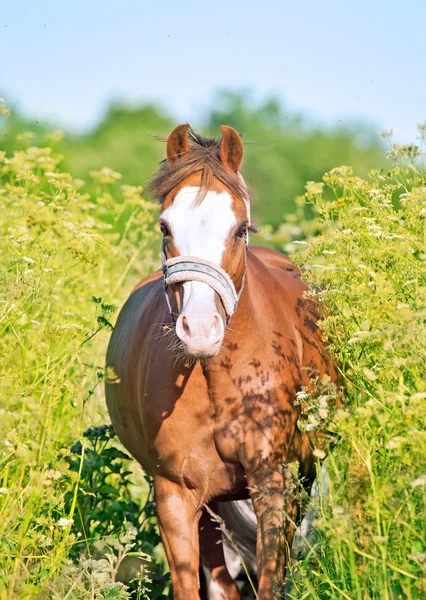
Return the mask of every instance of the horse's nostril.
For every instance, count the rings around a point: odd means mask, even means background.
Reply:
[[[220,316],[217,312],[213,317],[213,319],[210,330],[210,337],[216,340],[220,339],[220,338],[222,334],[222,321]]]
[[[190,330],[189,325],[187,319],[185,315],[183,315],[182,318],[182,326],[184,333],[188,336],[190,336]]]

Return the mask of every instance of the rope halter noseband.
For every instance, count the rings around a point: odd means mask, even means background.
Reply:
[[[236,290],[232,280],[226,271],[219,266],[204,259],[188,256],[179,256],[165,261],[163,265],[163,271],[166,286],[179,283],[193,281],[205,283],[211,287],[220,297],[228,319],[235,313],[239,299],[239,295]]]

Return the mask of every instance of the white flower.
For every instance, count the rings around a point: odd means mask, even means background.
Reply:
[[[318,458],[322,460],[323,459],[326,457],[326,453],[322,450],[318,448],[315,448],[314,452],[313,450],[313,455]]]
[[[325,408],[319,408],[318,411],[318,416],[322,419],[327,419],[328,417],[328,410]]]
[[[3,488],[0,488],[0,495],[4,495],[9,493],[9,489],[5,487],[1,487]]]
[[[62,528],[64,528],[64,529],[73,524],[74,520],[71,518],[69,519],[62,517],[57,521],[57,525]]]
[[[308,417],[309,424],[311,424],[314,428],[318,426],[320,423],[320,422],[317,416],[313,414],[310,414]]]
[[[60,471],[52,469],[48,469],[45,474],[48,479],[56,480],[59,479],[62,475],[62,473]],[[73,523],[73,519],[69,519],[72,521]]]
[[[307,392],[302,390],[296,393],[296,398],[299,400],[303,400],[307,398],[308,396]]]
[[[387,442],[386,447],[388,449],[398,449],[405,441],[403,437],[401,436],[395,436]],[[413,485],[414,482],[413,481],[411,485]]]
[[[328,404],[328,400],[329,396],[327,394],[323,394],[319,399],[319,401],[318,403],[321,408],[327,408]]]
[[[426,485],[426,475],[423,475],[418,478],[412,481],[411,484],[412,488],[421,486]]]
[[[135,526],[131,525],[128,525],[127,529],[127,533],[135,538],[138,533],[138,529]]]
[[[419,552],[410,555],[407,557],[416,562],[422,563],[422,562],[426,561],[426,553],[424,552]]]

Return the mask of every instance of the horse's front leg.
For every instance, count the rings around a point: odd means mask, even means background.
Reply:
[[[286,464],[280,464],[273,467],[262,465],[247,472],[247,479],[250,493],[257,519],[257,545],[256,549],[258,578],[259,583],[258,596],[260,600],[272,600],[276,591],[281,598],[284,585],[286,568],[288,563],[295,529],[295,522],[297,517],[298,501],[297,490],[293,476]]]
[[[195,491],[170,481],[162,477],[156,476],[154,482],[159,527],[170,569],[173,589],[174,600],[199,600],[199,548],[198,525],[201,514],[201,506],[198,501]]]

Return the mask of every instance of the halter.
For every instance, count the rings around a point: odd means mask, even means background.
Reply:
[[[162,268],[164,276],[165,290],[165,294],[170,312],[172,312],[166,288],[170,285],[192,281],[196,281],[204,283],[210,286],[219,296],[225,310],[228,322],[237,309],[238,302],[244,286],[245,274],[239,291],[237,292],[233,282],[228,273],[221,267],[205,259],[191,256],[180,256],[166,260],[165,252],[163,246],[163,264]],[[247,248],[248,242],[248,231],[245,242]]]
[[[242,288],[238,294],[233,283],[227,272],[219,266],[204,259],[188,256],[178,257],[169,259],[164,262],[163,267],[164,278],[166,286],[179,283],[193,281],[197,281],[208,284],[220,297],[228,319],[235,313]]]
[[[244,286],[246,272],[244,274],[241,286],[239,292],[237,292],[233,282],[228,273],[218,265],[202,258],[191,256],[180,256],[166,260],[165,246],[163,240],[162,251],[162,255],[163,263],[162,268],[164,276],[165,294],[170,313],[172,312],[166,288],[170,285],[192,281],[196,281],[204,283],[210,286],[219,296],[226,313],[228,324],[230,319],[235,312]],[[248,228],[245,237],[245,247],[248,248],[249,238]],[[250,206],[248,202],[245,202],[249,220],[250,222]]]

